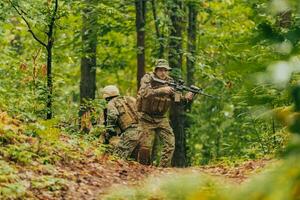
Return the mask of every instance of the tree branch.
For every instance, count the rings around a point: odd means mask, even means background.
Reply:
[[[24,13],[24,11],[21,12],[21,10],[20,12],[16,5],[15,6],[11,0],[8,0],[12,6],[21,17],[26,24],[28,28],[28,30],[32,35],[35,40],[45,47],[46,47],[46,44],[38,38],[31,28],[30,24],[29,23],[23,15],[22,12]]]

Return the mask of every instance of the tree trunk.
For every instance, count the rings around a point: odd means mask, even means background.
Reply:
[[[54,32],[55,23],[58,7],[58,0],[55,0],[55,4],[53,14],[51,15],[51,19],[49,24],[48,27],[49,28],[47,34],[47,43],[46,47],[47,51],[47,89],[48,91],[46,107],[47,109],[47,113],[46,117],[47,119],[51,119],[53,114],[52,111],[52,95],[53,91],[52,74],[52,51],[54,40],[53,36]]]
[[[46,106],[47,112],[46,118],[49,119],[53,118],[52,117],[52,95],[53,91],[52,74],[52,51],[53,43],[51,42],[49,42],[47,46],[47,93],[48,91],[47,98],[47,102]]]
[[[197,27],[197,20],[198,10],[195,4],[189,3],[188,6],[188,18],[187,43],[188,41],[187,48],[188,52],[187,61],[187,75],[187,83],[189,86],[194,84],[194,77],[195,65],[196,57],[197,43],[196,39]],[[190,118],[186,115],[185,116],[185,129],[189,128],[191,124],[191,122]],[[185,107],[185,112],[190,112],[192,106],[192,102],[188,103]],[[187,160],[187,164],[190,164],[190,161],[188,157]],[[186,150],[188,150],[188,147],[186,147]]]
[[[187,84],[189,85],[193,85],[194,83],[194,77],[195,65],[196,53],[197,45],[196,47],[197,41],[196,43],[197,24],[197,17],[198,13],[197,8],[196,6],[190,3],[188,6],[188,54],[189,52],[187,59]]]
[[[183,20],[180,15],[182,11],[182,0],[173,0],[169,5],[170,14],[170,18],[172,23],[172,27],[170,27],[169,53],[169,63],[172,68],[173,77],[176,79],[181,78],[182,60],[182,38]],[[186,167],[186,159],[185,138],[184,123],[185,119],[184,114],[184,106],[180,103],[173,103],[170,109],[170,117],[171,125],[173,129],[175,137],[175,150],[172,162],[172,166],[182,167]]]
[[[53,89],[52,76],[52,51],[54,39],[53,38],[54,31],[58,8],[58,0],[55,0],[54,7],[53,11],[49,13],[50,20],[48,26],[47,24],[48,30],[46,33],[47,35],[47,44],[40,39],[31,28],[31,25],[24,14],[24,13],[13,1],[9,0],[9,1],[11,5],[21,17],[26,24],[28,28],[28,32],[30,32],[33,38],[44,47],[46,48],[47,52],[47,90],[46,111],[46,119],[51,119],[52,117],[52,93]],[[48,1],[48,6],[50,6],[52,1]]]
[[[146,10],[146,0],[137,0],[135,1],[136,11],[136,23],[137,43],[137,89],[139,89],[140,85],[140,81],[143,76],[144,76],[145,72],[145,36]]]
[[[82,18],[83,22],[82,33],[82,46],[83,54],[81,60],[81,69],[80,92],[80,102],[81,108],[80,106],[79,116],[81,117],[90,111],[90,107],[86,103],[91,100],[95,99],[96,81],[96,60],[97,38],[97,14],[93,6],[94,6],[96,1],[92,0],[85,0],[85,7],[83,10],[83,14]],[[88,127],[82,127],[84,131],[89,131],[85,129]]]
[[[159,44],[158,50],[157,48],[155,55],[158,58],[163,58],[164,50],[163,40],[163,36],[160,31],[159,26],[159,22],[157,16],[157,11],[156,4],[155,0],[151,0],[152,10],[152,11],[155,27],[157,40]]]
[[[170,12],[170,17],[172,24],[170,28],[169,49],[169,63],[172,68],[173,68],[172,71],[175,72],[175,76],[177,77],[181,76],[182,60],[182,37],[183,21],[182,16],[180,16],[181,12],[183,11],[182,6],[182,0],[172,0],[172,2],[169,6]]]
[[[175,137],[175,149],[172,161],[172,166],[181,167],[185,167],[186,165],[186,145],[185,124],[185,114],[184,112],[185,110],[183,105],[179,103],[175,103],[171,105],[170,114],[170,118],[171,126],[173,130]]]

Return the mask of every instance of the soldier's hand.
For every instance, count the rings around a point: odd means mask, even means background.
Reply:
[[[102,133],[100,136],[100,140],[102,144],[109,144],[110,140],[110,135],[106,132]]]
[[[185,94],[185,98],[189,101],[191,101],[193,99],[194,95],[194,93],[190,92],[189,92]]]
[[[105,134],[101,134],[99,138],[100,143],[105,144],[107,144],[107,141],[104,135]]]
[[[173,88],[169,86],[164,86],[166,87],[159,88],[160,93],[167,94],[171,94],[175,91],[174,90]]]

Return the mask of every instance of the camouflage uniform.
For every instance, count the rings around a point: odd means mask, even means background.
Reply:
[[[118,135],[117,130],[120,130],[120,140],[117,144],[115,148],[114,153],[121,157],[125,159],[130,157],[137,146],[139,142],[140,136],[139,132],[137,130],[137,126],[138,120],[135,103],[135,99],[132,97],[124,96],[126,97],[118,96],[109,100],[107,107],[107,116],[106,123],[109,130],[110,134],[114,133]]]
[[[171,165],[171,161],[173,154],[175,146],[175,140],[174,136],[173,131],[166,116],[166,114],[170,106],[171,102],[174,97],[174,94],[162,94],[159,89],[160,88],[166,86],[159,83],[154,82],[152,79],[153,76],[157,76],[153,73],[147,73],[141,80],[141,85],[138,93],[137,102],[137,109],[139,112],[139,129],[142,133],[141,145],[138,158],[139,162],[143,164],[150,164],[152,148],[154,142],[155,134],[157,134],[163,143],[160,163],[159,166],[163,167],[167,167]],[[172,80],[168,76],[167,81]]]

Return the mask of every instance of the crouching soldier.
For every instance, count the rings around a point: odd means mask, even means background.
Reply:
[[[116,146],[114,150],[114,154],[115,154],[122,158],[126,159],[132,156],[133,152],[139,143],[140,135],[137,129],[138,119],[136,109],[136,102],[135,98],[127,96],[121,96],[117,87],[113,85],[108,85],[102,89],[103,97],[107,102],[107,105],[105,113],[105,124],[107,129],[106,136],[107,139],[117,135],[120,136],[120,139]]]

